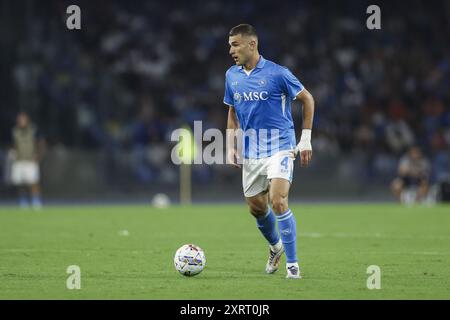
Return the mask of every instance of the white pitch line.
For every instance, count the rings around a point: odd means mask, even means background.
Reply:
[[[380,233],[368,234],[361,234],[341,233],[337,233],[327,234],[312,232],[299,232],[299,237],[316,238],[324,238],[322,237],[329,238],[369,238],[392,239],[418,239],[441,240],[450,240],[450,236],[431,236],[433,235],[425,236],[400,236],[384,235]]]
[[[448,252],[419,252],[397,251],[372,251],[358,250],[360,251],[355,251],[351,253],[354,255],[362,254],[381,255],[425,255],[429,256],[431,255],[435,256],[446,255],[450,255],[450,251]],[[337,251],[325,251],[323,252],[306,252],[305,255],[324,255],[341,254],[341,252]]]

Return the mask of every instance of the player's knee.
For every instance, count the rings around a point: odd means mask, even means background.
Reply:
[[[257,218],[261,216],[264,216],[267,212],[267,203],[264,203],[260,201],[248,201],[249,212],[255,217]]]
[[[403,186],[402,182],[397,179],[395,179],[391,184],[391,189],[394,193],[401,192],[403,188]]]
[[[288,200],[287,196],[277,195],[275,196],[273,196],[271,200],[272,204],[273,211],[277,214],[281,214],[287,211],[288,209]]]
[[[428,184],[426,183],[421,183],[420,185],[419,183],[419,187],[418,189],[421,194],[425,194],[427,193],[429,188],[428,189]]]
[[[267,207],[263,208],[259,206],[251,206],[250,204],[249,210],[252,215],[256,218],[263,216],[267,213]]]
[[[429,181],[423,180],[421,182],[420,180],[419,187],[424,188],[426,188],[427,189],[429,185],[428,182]]]

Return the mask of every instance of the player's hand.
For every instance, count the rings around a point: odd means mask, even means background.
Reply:
[[[310,139],[311,130],[310,130],[304,134],[305,130],[303,130],[301,139],[300,141],[294,150],[294,154],[295,158],[299,153],[300,155],[301,166],[308,166],[311,161],[312,157],[312,147]]]
[[[298,146],[297,144],[296,151],[295,149],[294,153],[296,156],[299,152],[300,154],[301,167],[302,166],[308,166],[311,161],[312,157],[312,147],[310,142],[306,143],[304,143],[300,142]],[[299,145],[303,144],[302,145],[302,146]]]
[[[232,148],[231,148],[227,150],[227,164],[228,164],[235,168],[241,168],[240,164],[240,157],[236,149]]]

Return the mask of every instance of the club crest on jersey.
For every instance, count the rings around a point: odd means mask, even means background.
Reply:
[[[235,93],[234,94],[234,100],[238,103],[240,103],[242,98],[242,96],[237,92]]]
[[[265,86],[267,83],[268,82],[264,79],[262,79],[258,81],[258,84],[261,86]]]

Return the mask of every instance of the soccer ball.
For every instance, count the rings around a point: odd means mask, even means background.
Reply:
[[[159,193],[155,195],[152,200],[152,205],[157,208],[167,208],[169,205],[170,207],[170,199],[166,194],[162,193]]]
[[[206,260],[204,252],[201,248],[193,244],[185,244],[176,251],[174,259],[174,263],[176,270],[180,273],[185,276],[194,276],[200,273],[204,268],[206,264]]]

